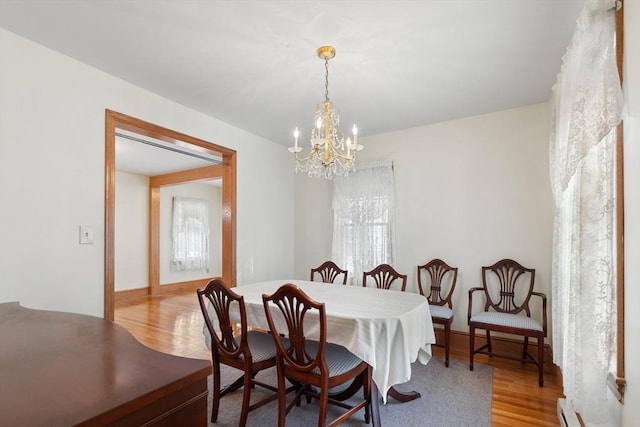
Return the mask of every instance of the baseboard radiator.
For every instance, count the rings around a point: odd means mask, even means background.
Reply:
[[[569,403],[563,398],[559,398],[557,402],[557,413],[559,421],[561,427],[581,427],[581,424],[576,413]]]

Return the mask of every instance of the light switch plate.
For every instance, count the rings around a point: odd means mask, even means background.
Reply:
[[[80,233],[79,240],[80,244],[93,244],[94,240],[94,234],[93,229],[91,226],[85,225],[80,225]]]

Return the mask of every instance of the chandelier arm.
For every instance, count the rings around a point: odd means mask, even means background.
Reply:
[[[294,153],[296,161],[301,162],[308,162],[311,158],[316,157],[318,156],[317,151],[318,151],[317,148],[311,149],[307,156],[300,158],[297,152],[295,153]]]

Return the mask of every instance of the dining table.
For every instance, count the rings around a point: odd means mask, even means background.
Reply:
[[[299,287],[311,298],[325,304],[328,342],[341,345],[372,367],[372,380],[385,404],[388,396],[405,403],[421,396],[418,392],[401,392],[394,387],[411,380],[411,364],[417,361],[426,365],[432,357],[431,345],[435,343],[435,335],[427,299],[422,295],[410,292],[359,286],[290,279],[267,281],[235,286],[232,291],[243,296],[248,326],[265,330],[269,329],[264,308],[262,296],[272,294],[282,285],[291,283]],[[318,325],[305,331],[309,339],[318,339],[320,329]],[[210,348],[209,329],[204,328],[205,340]],[[377,406],[373,411],[378,412]]]

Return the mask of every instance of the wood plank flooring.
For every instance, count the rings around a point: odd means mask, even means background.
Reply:
[[[204,342],[202,333],[203,321],[195,292],[133,298],[115,302],[115,321],[126,328],[143,344],[158,351],[191,358],[210,359],[210,353]],[[475,357],[475,363],[490,363],[494,368],[492,412],[492,425],[496,427],[559,426],[556,410],[557,399],[562,396],[562,380],[549,362],[545,371],[545,386],[541,389],[537,384],[537,368],[531,364],[523,365],[519,362],[500,358],[490,358],[480,355]],[[468,349],[465,343],[454,340],[450,357],[468,362]],[[434,355],[443,356],[444,352],[441,348],[433,347]]]

